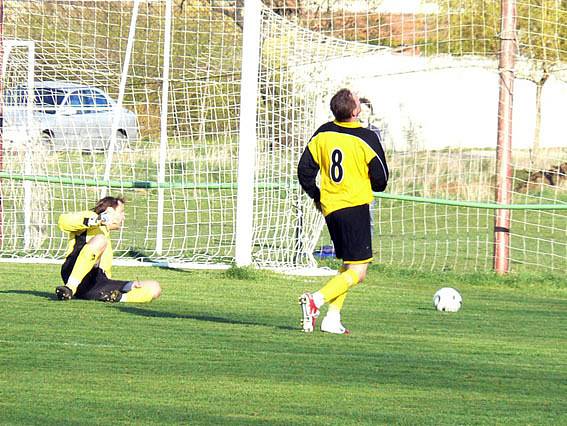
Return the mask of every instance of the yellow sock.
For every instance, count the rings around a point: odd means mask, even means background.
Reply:
[[[348,291],[338,296],[334,299],[329,301],[329,310],[335,310],[340,312],[340,310],[341,310],[345,300],[348,293]],[[341,273],[345,272],[348,270],[344,264],[339,267],[338,272]]]
[[[132,303],[146,303],[152,301],[153,297],[152,289],[145,287],[137,287],[139,288],[134,288],[130,291],[122,295],[121,302]]]
[[[343,305],[345,300],[348,293],[348,291],[329,301],[329,310],[332,310],[341,311]]]
[[[65,284],[72,290],[74,294],[78,286],[82,281],[85,276],[91,271],[96,263],[97,259],[97,253],[87,244],[81,249],[67,283]]]
[[[359,277],[356,271],[349,269],[344,272],[334,277],[326,283],[324,287],[319,290],[319,293],[323,295],[325,302],[328,302],[333,300],[339,296],[347,292],[348,290],[359,282]]]

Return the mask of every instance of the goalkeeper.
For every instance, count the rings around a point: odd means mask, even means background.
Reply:
[[[125,200],[120,197],[113,197],[107,196],[98,201],[92,211],[87,211],[61,214],[58,224],[61,230],[69,233],[69,239],[66,257],[61,269],[61,275],[65,285],[56,287],[56,297],[61,300],[67,300],[74,298],[112,302],[136,302],[140,303],[149,302],[159,297],[161,293],[161,287],[157,281],[123,281],[111,279],[111,272],[113,257],[113,252],[109,233],[122,227],[125,214],[124,210]]]
[[[362,126],[358,118],[361,111],[360,99],[348,89],[341,89],[331,98],[330,106],[335,120],[322,125],[313,135],[301,157],[298,166],[298,179],[304,191],[314,200],[316,208],[323,213],[338,258],[344,260],[339,273],[325,284],[319,291],[312,293],[304,293],[299,299],[302,310],[302,326],[304,332],[313,332],[320,308],[326,303],[330,304],[327,313],[321,324],[321,331],[337,334],[349,334],[341,321],[341,310],[348,292],[351,288],[365,279],[368,266],[372,260],[370,204],[373,200],[373,192],[385,191],[389,173],[379,134]],[[320,186],[316,185],[316,177],[320,173]]]

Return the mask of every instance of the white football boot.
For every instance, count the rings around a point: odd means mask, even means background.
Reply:
[[[342,324],[340,320],[340,316],[334,315],[332,316],[326,315],[321,322],[321,331],[334,334],[343,334],[347,335],[350,334],[350,330],[346,329]]]
[[[301,322],[302,330],[309,333],[314,331],[315,325],[316,320],[320,312],[314,300],[312,295],[309,293],[303,293],[299,298],[299,302],[301,309],[302,314],[302,318]]]

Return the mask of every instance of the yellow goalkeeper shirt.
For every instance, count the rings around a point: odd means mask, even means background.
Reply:
[[[300,160],[298,167],[298,176],[300,184],[310,197],[316,201],[320,201],[324,216],[341,209],[370,203],[373,199],[373,191],[380,192],[385,190],[389,174],[384,152],[378,133],[361,126],[360,122],[340,122],[334,121],[322,125],[315,133],[309,142]],[[316,178],[319,171],[321,175],[319,188],[316,184]]]
[[[95,225],[97,226],[88,226],[89,219],[98,217],[96,213],[92,211],[82,211],[84,212],[65,213],[60,215],[58,225],[61,231],[68,232],[69,236],[67,251],[65,257],[69,256],[72,252],[76,242],[77,237],[86,233],[86,243],[96,235],[103,234],[107,239],[108,243],[105,250],[102,254],[99,262],[99,266],[106,274],[109,279],[113,273],[111,272],[113,257],[113,252],[109,232],[105,226]]]

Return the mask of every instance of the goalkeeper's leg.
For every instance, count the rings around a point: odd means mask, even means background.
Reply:
[[[326,285],[313,295],[314,300],[320,299],[325,303],[329,303],[329,307],[326,315],[321,322],[321,330],[327,332],[338,334],[348,334],[351,332],[343,326],[341,320],[341,310],[349,290],[364,280],[367,271],[368,263],[360,264],[346,264],[339,270],[339,274],[328,281]]]
[[[326,285],[313,295],[314,302],[317,307],[330,302],[347,292],[351,288],[365,279],[368,265],[372,260],[370,214],[369,205],[362,205],[336,211],[326,216],[325,220],[336,251],[337,258],[344,260],[338,275],[329,280]]]
[[[67,287],[71,292],[71,296],[75,294],[84,277],[90,272],[97,263],[108,244],[107,238],[104,235],[100,234],[95,236],[87,243],[81,249],[77,257],[69,277],[64,287]],[[56,291],[58,298],[65,290],[58,287]]]
[[[326,303],[330,304],[328,316],[324,318],[321,326],[322,330],[345,335],[348,331],[340,324],[340,312],[348,291],[353,287],[365,279],[369,263],[373,260],[370,227],[370,214],[368,205],[362,205],[335,211],[324,217],[335,248],[337,258],[342,259],[344,263],[338,274],[327,282],[320,290],[312,294],[307,293],[301,296],[300,303],[302,307],[304,331],[311,331],[315,321],[307,321],[318,316],[320,308]],[[309,301],[309,311],[306,311],[307,307],[306,301]],[[310,327],[305,328],[305,321]]]
[[[345,300],[348,293],[348,291],[347,291],[342,294],[336,297],[328,302],[329,304],[328,312],[332,311],[338,313],[339,317],[340,316],[340,312],[344,303]],[[341,274],[347,270],[346,265],[342,264],[338,271],[340,275]]]
[[[145,281],[135,281],[127,283],[122,289],[123,294],[120,300],[121,302],[132,303],[146,303],[158,298],[161,294],[161,289],[160,284],[156,281],[149,280]]]
[[[345,271],[340,273],[327,282],[319,291],[313,294],[313,296],[317,305],[331,302],[341,295],[345,294],[348,290],[364,280],[368,264],[367,262],[362,264],[350,264],[340,269]],[[342,308],[342,303],[339,307]]]

